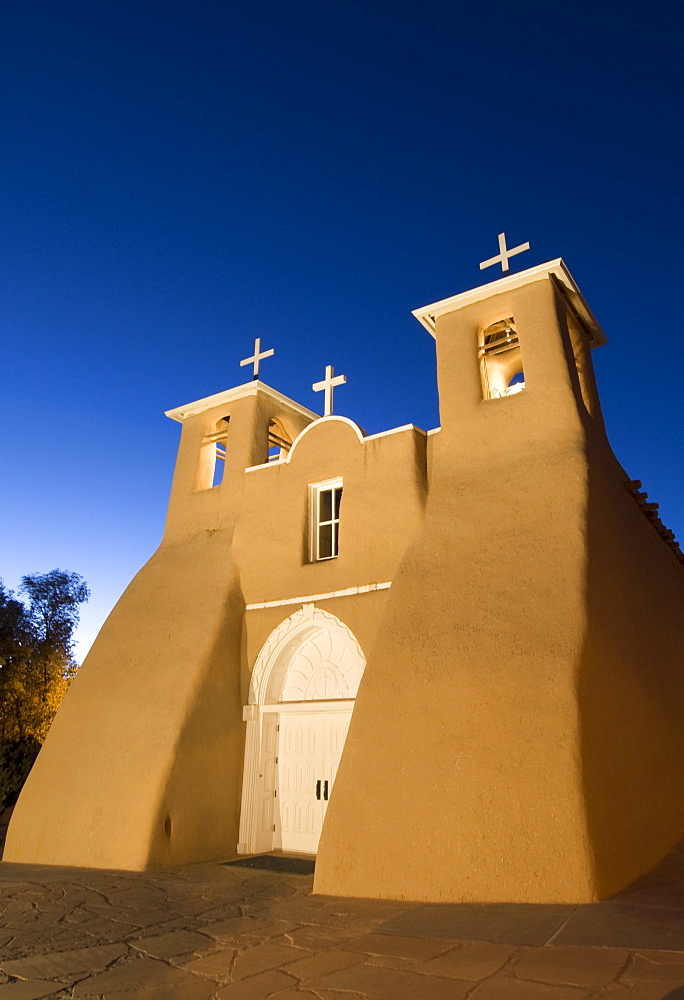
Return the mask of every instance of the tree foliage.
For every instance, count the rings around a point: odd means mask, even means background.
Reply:
[[[29,736],[21,740],[15,740],[5,743],[0,743],[0,814],[7,807],[15,803],[40,749],[40,743],[33,737]]]
[[[35,740],[42,744],[60,703],[77,668],[73,655],[73,633],[79,618],[79,607],[88,599],[89,593],[86,583],[78,574],[55,569],[48,573],[23,576],[19,590],[26,600],[19,599],[0,582],[0,742]]]

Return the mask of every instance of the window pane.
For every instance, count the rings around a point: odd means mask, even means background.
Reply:
[[[319,527],[319,545],[318,558],[328,558],[333,555],[332,542],[332,523]]]
[[[334,490],[335,498],[335,519],[339,519],[340,513],[340,507],[342,492],[342,487],[339,487]]]
[[[336,556],[339,554],[339,522],[334,522],[332,526],[333,528],[333,555]]]
[[[332,490],[324,490],[319,492],[319,521],[323,522],[332,520]]]

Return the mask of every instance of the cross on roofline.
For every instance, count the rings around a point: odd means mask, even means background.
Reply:
[[[347,380],[346,375],[339,375],[334,378],[334,369],[332,365],[327,365],[325,379],[312,385],[313,391],[325,391],[325,395],[324,416],[332,415],[333,409],[333,396],[334,386],[345,384]]]
[[[274,348],[267,351],[261,352],[261,342],[260,338],[256,338],[254,344],[254,354],[252,357],[244,359],[240,362],[240,366],[244,366],[249,364],[253,364],[253,379],[258,379],[259,373],[260,361],[265,358],[274,355]]]
[[[480,263],[480,271],[497,263],[501,263],[503,273],[509,272],[509,258],[520,253],[530,249],[530,243],[527,242],[509,250],[506,245],[506,238],[504,233],[498,234],[499,251],[499,255]]]

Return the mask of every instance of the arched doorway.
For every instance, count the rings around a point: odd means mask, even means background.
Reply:
[[[253,853],[275,849],[315,854],[347,733],[358,688],[365,666],[365,657],[353,633],[337,618],[310,603],[281,623],[268,638],[257,657],[250,684],[249,703],[242,712],[247,725],[241,811],[239,853]]]

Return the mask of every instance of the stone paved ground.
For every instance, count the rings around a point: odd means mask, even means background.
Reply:
[[[209,863],[144,874],[0,863],[0,1000],[73,998],[111,1000],[335,1000],[631,1000],[684,1000],[684,851],[678,851],[652,875],[608,902],[584,906],[429,904],[322,897],[311,895],[311,877],[275,874]]]

